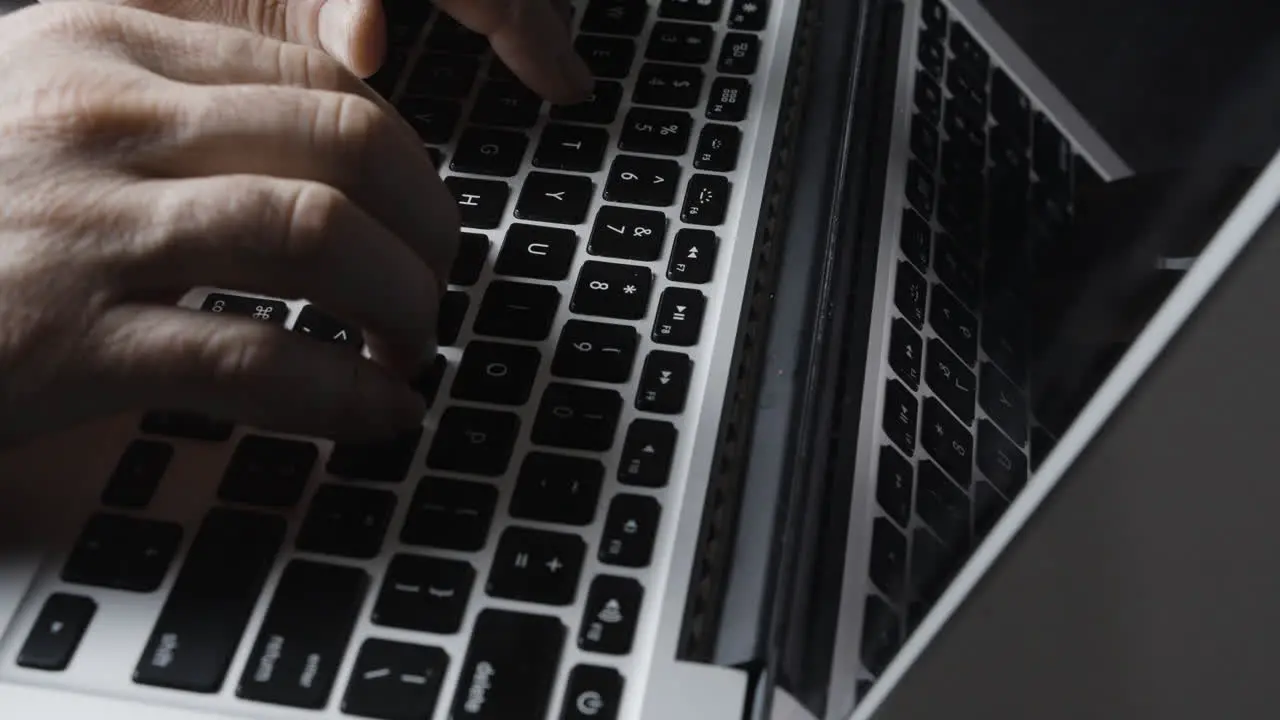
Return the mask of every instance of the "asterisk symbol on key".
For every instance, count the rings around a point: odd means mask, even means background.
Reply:
[[[624,294],[635,294],[637,290],[636,286],[632,285],[626,285],[623,289]]]

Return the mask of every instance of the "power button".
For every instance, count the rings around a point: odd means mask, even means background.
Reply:
[[[623,678],[615,669],[591,665],[577,665],[570,672],[560,720],[613,720],[617,718],[623,687]]]

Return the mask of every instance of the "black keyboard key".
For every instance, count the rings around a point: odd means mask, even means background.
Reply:
[[[569,229],[519,223],[513,223],[508,229],[494,268],[495,274],[545,280],[563,280],[568,277],[578,242],[577,234]]]
[[[651,337],[654,342],[669,345],[688,347],[696,345],[699,341],[706,304],[706,298],[698,289],[671,287],[663,291],[659,301]]]
[[[509,527],[501,534],[485,591],[494,597],[559,606],[573,604],[586,550],[586,544],[578,535],[563,534],[518,527]]]
[[[425,96],[456,100],[461,100],[468,97],[478,75],[479,65],[478,58],[437,52],[428,52],[420,56],[406,86],[405,92],[406,98],[415,98]]]
[[[443,355],[437,354],[432,360],[419,370],[416,376],[411,380],[410,384],[418,393],[422,397],[428,408],[433,406],[441,384],[443,380],[443,376],[448,364]]]
[[[906,193],[908,199],[920,214],[927,217],[932,217],[935,205],[937,190],[936,181],[931,171],[923,166],[918,160],[912,159],[909,164],[907,176]]]
[[[972,474],[973,437],[969,429],[953,417],[936,398],[927,398],[924,402],[921,426],[921,444],[944,470],[958,483],[965,487],[969,486]]]
[[[456,172],[507,177],[512,177],[519,171],[529,143],[528,137],[520,132],[480,127],[470,127],[465,129],[456,144],[450,168]]]
[[[570,671],[564,698],[561,720],[618,720],[624,684],[623,678],[617,670],[600,666],[578,664]]]
[[[573,313],[621,319],[636,320],[643,318],[647,313],[653,281],[652,273],[647,267],[594,261],[587,261],[580,270],[570,306]]]
[[[990,363],[983,362],[980,370],[979,403],[985,413],[1019,446],[1027,442],[1027,406],[1025,398],[1017,386],[1004,377],[1000,371]]]
[[[697,22],[713,23],[718,21],[723,11],[724,0],[662,0],[659,6],[659,16],[666,18]]]
[[[1034,139],[1032,147],[1032,167],[1042,182],[1065,188],[1071,188],[1071,172],[1074,165],[1074,155],[1069,142],[1046,115],[1037,113],[1034,122]]]
[[[320,341],[360,349],[364,344],[363,336],[359,329],[344,324],[324,313],[313,305],[306,305],[301,310],[293,325],[293,331],[301,333]]]
[[[603,128],[555,123],[551,123],[545,126],[532,160],[534,166],[545,169],[587,173],[599,171],[603,166],[605,153],[610,140],[608,132]]]
[[[651,560],[661,514],[661,507],[655,498],[640,495],[618,494],[610,504],[598,553],[599,562],[611,565],[638,568],[648,566]]]
[[[207,312],[229,314],[261,321],[282,324],[286,321],[289,313],[287,303],[277,300],[221,293],[209,293],[202,304],[201,310]]]
[[[551,368],[552,374],[559,377],[610,383],[625,383],[630,377],[639,341],[638,333],[630,326],[609,324],[578,320],[568,320],[560,333]]]
[[[481,87],[470,117],[471,123],[500,127],[527,129],[535,125],[541,113],[542,99],[519,82],[503,81],[490,81]]]
[[[863,663],[871,673],[877,675],[881,674],[897,653],[902,643],[902,622],[890,605],[877,595],[868,595],[864,614],[860,656]]]
[[[635,406],[637,410],[661,414],[678,414],[684,411],[688,391],[692,378],[693,363],[687,355],[663,351],[653,351],[647,357],[641,373],[636,395]]]
[[[761,52],[760,41],[757,35],[737,32],[727,34],[722,43],[720,53],[717,60],[717,72],[733,75],[753,75],[758,67]]]
[[[553,106],[550,112],[551,119],[555,120],[606,125],[610,124],[615,120],[622,98],[623,91],[621,83],[605,80],[596,80],[594,90],[588,98],[582,102],[572,105]]]
[[[943,109],[943,94],[940,86],[922,70],[917,72],[916,78],[914,99],[916,108],[922,117],[926,118],[928,122],[935,126],[941,122]]]
[[[317,489],[311,500],[310,508],[298,534],[296,545],[300,551],[328,555],[365,559],[376,557],[381,549],[385,533],[395,507],[396,496],[388,491],[361,487],[326,484]]]
[[[414,493],[400,537],[401,542],[411,545],[470,552],[478,551],[485,546],[498,498],[497,488],[487,484],[429,476],[422,479]]]
[[[928,270],[930,262],[932,239],[932,231],[929,223],[911,208],[904,209],[899,243],[903,254],[918,268],[923,272]]]
[[[599,460],[533,451],[527,455],[519,471],[509,510],[511,516],[520,519],[575,526],[587,526],[593,521],[603,483],[605,468]]]
[[[372,622],[377,625],[438,634],[453,634],[460,630],[475,577],[475,569],[469,562],[417,555],[397,554],[389,562],[371,617]]]
[[[472,340],[466,347],[452,386],[452,397],[471,401],[507,405],[522,405],[529,399],[541,359],[541,352],[536,347]]]
[[[182,539],[182,528],[177,524],[107,513],[97,513],[90,517],[80,534],[63,568],[61,578],[68,583],[147,593],[156,590],[163,581]]]
[[[433,147],[427,147],[426,149],[433,168],[437,169],[437,174],[439,174],[439,170],[442,168],[445,157],[444,153],[439,148]]]
[[[1026,455],[989,421],[985,419],[979,422],[977,442],[977,463],[980,470],[1002,494],[1009,498],[1014,498],[1026,483],[1028,474],[1028,467]]]
[[[510,186],[505,182],[453,176],[444,178],[444,183],[451,192],[458,204],[461,218],[461,224],[465,227],[481,229],[496,229],[502,222],[510,195]]]
[[[975,362],[977,351],[977,318],[962,306],[950,292],[941,286],[935,284],[932,289],[929,318],[930,324],[941,338],[947,343],[966,364],[971,365]]]
[[[994,525],[1007,510],[1010,503],[995,490],[989,482],[979,481],[975,483],[973,503],[973,532],[975,544],[985,538],[990,532]]]
[[[991,83],[991,100],[990,105],[991,113],[998,123],[1024,144],[1029,136],[1031,104],[1028,98],[1003,69],[997,67],[993,71]]]
[[[742,136],[740,129],[730,125],[708,123],[703,126],[696,145],[693,162],[694,167],[699,170],[718,172],[729,172],[736,169]]]
[[[523,220],[574,225],[581,223],[586,218],[594,191],[594,185],[588,176],[532,172],[525,177],[515,209],[515,216]]]
[[[924,166],[930,168],[935,167],[939,158],[941,143],[940,137],[935,125],[928,123],[922,115],[916,114],[912,120],[910,145],[912,153],[919,159]]]
[[[1007,311],[995,312],[989,310],[984,313],[982,329],[982,348],[1005,374],[1018,385],[1025,383],[1028,359],[1028,348],[1026,328],[1022,322],[1020,313]]]
[[[151,435],[212,442],[222,442],[228,440],[232,434],[234,427],[232,423],[211,418],[195,413],[180,411],[150,411],[142,417],[139,428],[141,432]]]
[[[901,318],[895,318],[891,328],[888,358],[890,366],[900,379],[913,390],[919,389],[923,352],[923,345],[919,334],[914,331],[906,321]]]
[[[423,433],[422,427],[412,428],[389,440],[370,443],[336,443],[325,466],[329,474],[343,479],[387,483],[398,483],[404,480],[415,455]]]
[[[440,420],[427,459],[427,466],[439,470],[487,476],[499,476],[505,472],[512,455],[520,424],[519,417],[513,413],[456,406],[445,409]]]
[[[947,10],[940,0],[923,0],[921,7],[921,17],[922,21],[929,30],[934,33],[941,33],[945,34],[949,19]]]
[[[876,518],[873,524],[869,574],[876,585],[887,597],[896,600],[901,597],[907,571],[907,537],[886,518]]]
[[[545,340],[550,333],[560,299],[560,292],[554,286],[504,281],[493,281],[489,285],[481,304],[473,327],[475,334],[531,341]]]
[[[688,109],[698,106],[704,77],[701,68],[659,63],[646,63],[641,69],[636,80],[633,98],[634,104]]]
[[[462,232],[460,236],[460,242],[457,255],[451,269],[449,283],[461,286],[471,286],[477,282],[489,255],[490,242],[487,236],[478,233]]]
[[[627,155],[618,155],[611,165],[603,196],[606,201],[660,207],[670,206],[674,203],[681,172],[681,166],[673,160]]]
[[[468,651],[462,665],[450,716],[455,720],[508,720],[514,718],[544,718],[548,711],[553,687],[559,670],[566,631],[561,621],[555,617],[525,614],[486,608],[477,617]]]
[[[719,226],[726,220],[731,186],[727,177],[719,175],[695,174],[689,179],[681,212],[681,220],[689,224],[708,226]]]
[[[430,717],[434,714],[449,663],[448,653],[439,648],[373,638],[363,641],[340,707],[345,714],[382,720],[413,720]]]
[[[940,234],[937,239],[934,268],[939,278],[965,305],[975,309],[979,300],[981,283],[978,270],[965,252],[961,250],[956,240],[947,234]]]
[[[950,96],[945,102],[943,116],[943,128],[948,138],[959,141],[964,141],[979,145],[985,145],[986,132],[984,111],[966,98],[959,96]]]
[[[309,709],[321,709],[326,705],[359,614],[369,583],[368,573],[359,568],[318,563],[304,560],[292,560],[284,570],[261,627],[237,689],[237,696],[243,699]]]
[[[591,0],[584,12],[579,31],[586,33],[598,33],[602,34],[636,36],[642,32],[648,15],[648,5],[646,0]]]
[[[456,100],[425,96],[407,97],[400,101],[398,109],[400,113],[413,128],[424,143],[435,144],[446,144],[452,139],[461,119],[461,106]]]
[[[942,38],[934,35],[922,35],[919,41],[918,50],[918,56],[921,66],[935,78],[942,79],[947,52]]]
[[[128,445],[116,465],[101,497],[104,505],[126,508],[144,508],[149,504],[170,464],[174,453],[173,447],[167,443],[153,440],[137,439]]]
[[[97,609],[97,604],[91,598],[63,593],[54,593],[47,598],[18,654],[16,662],[19,667],[58,672],[67,668]]]
[[[696,64],[700,65],[709,61],[715,41],[715,32],[709,25],[660,21],[655,23],[651,31],[646,52],[646,59],[663,62]]]
[[[661,255],[665,239],[667,219],[665,214],[656,211],[607,205],[598,209],[586,250],[592,255],[647,262],[657,260]]]
[[[217,508],[210,510],[203,521],[161,611],[132,677],[136,683],[203,693],[219,692],[284,538],[287,527],[284,517],[259,513]]]
[[[230,459],[218,490],[218,498],[223,501],[277,508],[293,507],[301,498],[318,458],[318,448],[311,442],[259,435],[245,435],[239,442]]]
[[[704,284],[710,282],[713,276],[718,240],[714,232],[708,230],[691,228],[682,228],[676,235],[666,273],[668,279],[675,282],[694,284]]]
[[[755,32],[761,31],[765,28],[768,18],[771,0],[733,0],[728,19],[728,24],[731,29]]]
[[[954,62],[947,70],[946,83],[948,89],[952,94],[966,99],[982,109],[985,114],[988,103],[988,94],[986,85],[987,79],[985,75],[975,76],[962,65]]]
[[[897,308],[913,326],[919,329],[923,327],[925,317],[926,301],[928,290],[928,284],[924,277],[905,261],[899,261],[895,287],[895,304]]]
[[[659,155],[678,156],[684,155],[688,148],[692,132],[692,117],[686,112],[637,107],[629,110],[625,119],[618,142],[619,149],[625,152],[635,152]]]
[[[611,655],[625,655],[631,652],[643,597],[643,588],[636,579],[605,575],[600,575],[593,580],[588,591],[577,644],[582,650]]]
[[[877,501],[889,516],[903,528],[907,527],[911,518],[912,494],[914,482],[914,469],[911,462],[890,446],[881,446],[878,466],[876,496]]]
[[[966,71],[977,77],[986,78],[990,65],[990,55],[964,26],[954,22],[951,26],[949,44],[954,56],[954,62]]]
[[[882,427],[891,441],[908,456],[914,456],[917,433],[917,425],[919,410],[919,404],[914,394],[898,381],[891,379],[886,386],[884,412]]]
[[[746,78],[722,76],[716,78],[712,85],[706,113],[707,120],[726,122],[740,122],[746,118],[751,96],[751,84]]]
[[[437,341],[440,346],[451,346],[457,343],[470,305],[470,298],[466,292],[458,291],[448,291],[442,299],[437,320]]]
[[[976,378],[973,372],[937,338],[930,338],[927,349],[925,377],[934,394],[966,424],[972,423],[976,398]]]
[[[947,546],[959,549],[967,548],[969,541],[969,529],[971,508],[968,494],[953,482],[930,460],[921,460],[919,468],[916,502],[916,512]]]
[[[914,599],[925,605],[931,605],[945,588],[956,569],[956,562],[962,557],[948,548],[924,528],[919,528],[914,531],[912,539],[912,556],[909,581]]]
[[[1032,470],[1037,469],[1056,445],[1056,439],[1047,431],[1043,427],[1036,426],[1032,428],[1030,441],[1031,463]]]
[[[645,419],[636,419],[628,427],[618,467],[618,481],[623,484],[646,487],[663,487],[668,483],[677,437],[676,428],[671,423]]]
[[[532,428],[531,441],[536,444],[570,449],[604,451],[611,448],[622,407],[622,397],[618,391],[558,383],[550,383],[545,390]]]
[[[575,49],[585,62],[593,75],[598,78],[621,79],[629,76],[636,53],[636,42],[628,38],[582,34],[575,39]]]

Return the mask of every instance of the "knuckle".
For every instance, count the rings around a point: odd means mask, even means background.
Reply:
[[[193,336],[189,352],[197,356],[191,365],[198,374],[205,375],[196,380],[208,380],[213,388],[226,385],[243,385],[246,378],[260,377],[271,374],[272,369],[279,366],[279,347],[277,343],[268,342],[258,328],[245,323],[236,323],[200,336]]]
[[[245,19],[253,31],[272,38],[285,39],[287,30],[288,10],[288,3],[284,0],[240,0],[239,5]]]
[[[335,88],[341,85],[344,77],[344,68],[335,60],[322,50],[305,45],[287,42],[277,42],[277,56],[278,70],[285,83],[302,87],[318,89]]]
[[[319,183],[301,183],[285,194],[281,219],[280,245],[279,250],[285,260],[308,265],[322,264],[330,254],[331,235],[329,229],[340,225],[339,219],[349,211],[350,201],[345,195],[333,187]]]
[[[361,96],[342,93],[336,96],[334,111],[337,134],[343,143],[348,145],[350,151],[362,156],[378,138],[389,137],[388,133],[395,132],[391,117],[380,109],[375,103]]]

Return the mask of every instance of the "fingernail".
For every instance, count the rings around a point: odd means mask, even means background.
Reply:
[[[318,15],[318,37],[322,48],[333,57],[348,66],[352,63],[351,49],[354,19],[354,7],[346,0],[324,0]]]

